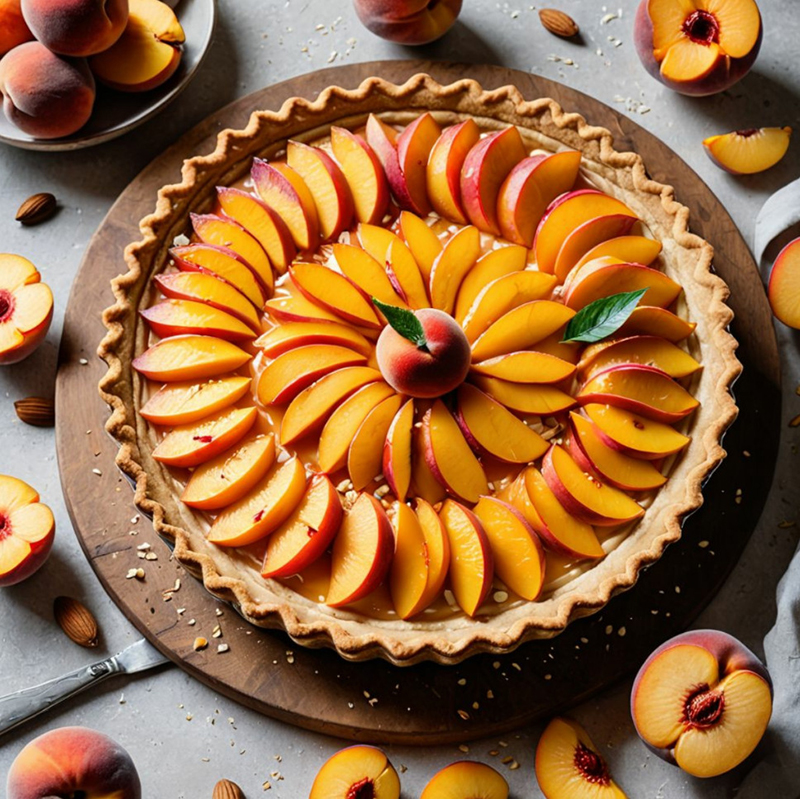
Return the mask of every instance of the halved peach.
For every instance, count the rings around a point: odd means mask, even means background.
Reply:
[[[360,222],[377,223],[381,221],[387,209],[389,201],[389,188],[380,162],[370,146],[359,136],[344,128],[331,126],[331,145],[334,156],[341,167],[353,195],[356,219]]]
[[[424,549],[427,567],[427,581],[424,593],[420,601],[420,606],[424,608],[430,605],[442,591],[449,571],[450,561],[450,542],[447,532],[441,519],[430,503],[417,496],[414,501],[414,509],[421,527],[424,539]]]
[[[132,361],[132,367],[153,381],[174,382],[210,378],[234,371],[250,360],[251,356],[246,352],[230,342],[213,336],[185,335],[162,339]]]
[[[299,393],[287,407],[281,421],[280,440],[283,447],[301,438],[322,424],[342,401],[359,389],[371,383],[381,380],[381,375],[378,370],[365,366],[354,366],[342,368],[324,375],[310,386]]]
[[[31,262],[21,256],[10,254],[0,254],[0,365],[16,363],[28,356],[42,343],[48,332],[53,317],[53,296],[49,287],[41,282],[39,272]]]
[[[430,275],[435,261],[442,251],[443,247],[442,243],[425,220],[414,214],[407,211],[402,211],[399,220],[399,229],[406,243],[420,268],[425,282],[429,283]]]
[[[307,480],[304,466],[296,456],[286,461],[275,464],[265,477],[248,493],[220,513],[213,522],[207,537],[210,542],[220,546],[241,547],[254,543],[275,530],[287,519],[301,501],[305,493]]]
[[[451,494],[468,502],[477,502],[479,496],[488,492],[488,486],[483,468],[473,453],[453,416],[441,400],[437,400],[423,418],[422,429],[424,435],[425,457],[429,467],[436,478]]]
[[[599,244],[609,240],[627,235],[637,220],[628,214],[609,214],[603,216],[595,217],[577,226],[567,235],[558,251],[554,265],[554,273],[559,282],[563,283],[570,271],[582,258],[586,253]]]
[[[667,424],[679,421],[692,413],[701,404],[693,396],[661,370],[653,367],[637,364],[619,364],[598,373],[582,386],[575,398],[580,404],[605,403]]]
[[[525,350],[506,354],[472,364],[470,369],[474,373],[497,378],[511,382],[524,383],[557,383],[570,377],[575,373],[576,367],[570,362],[549,354],[541,352]]]
[[[341,750],[332,756],[321,768],[315,779],[308,799],[361,799],[361,796],[373,799],[400,799],[400,783],[397,773],[383,751],[372,746],[358,745]]]
[[[446,496],[446,489],[439,481],[429,466],[426,456],[426,449],[424,432],[422,426],[412,428],[412,492],[415,497],[419,497],[434,505],[442,501]]]
[[[458,231],[447,243],[434,263],[430,273],[429,293],[432,306],[452,315],[458,291],[465,276],[472,269],[481,253],[480,234],[476,227],[468,226]]]
[[[399,618],[408,619],[424,609],[423,601],[428,580],[428,567],[423,530],[417,516],[411,508],[402,502],[397,502],[394,506],[395,549],[389,576],[389,586],[394,608]]]
[[[282,285],[287,291],[294,288],[294,292],[286,296],[275,297],[266,302],[264,308],[272,317],[283,322],[325,323],[332,322],[342,324],[342,318],[316,303],[311,301],[296,289],[291,281],[287,281]]]
[[[237,445],[198,467],[192,474],[181,496],[181,500],[185,505],[204,510],[218,510],[234,503],[250,491],[267,473],[275,460],[275,443],[273,435],[257,434],[246,438]]]
[[[236,375],[212,379],[201,383],[190,381],[166,384],[149,398],[139,411],[142,417],[155,424],[166,426],[172,426],[192,423],[230,406],[243,397],[250,388],[251,378]]]
[[[576,268],[597,258],[606,257],[611,257],[623,262],[634,263],[649,265],[657,258],[662,249],[662,242],[639,235],[627,235],[602,241],[586,252],[575,264]]]
[[[349,510],[345,512],[344,519],[333,543],[331,580],[326,602],[329,606],[338,607],[357,601],[370,593],[382,583],[390,568],[394,547],[394,537],[391,524],[380,502],[370,494],[362,492]]]
[[[426,171],[428,197],[435,211],[443,218],[461,225],[467,224],[467,218],[462,204],[460,182],[461,170],[468,153],[478,141],[480,137],[480,130],[474,120],[470,118],[462,122],[446,128],[432,148],[428,160]]]
[[[772,167],[782,159],[788,150],[792,131],[791,127],[775,128],[753,128],[705,138],[702,144],[711,160],[723,169],[735,175],[752,174],[761,172]]]
[[[511,125],[505,129],[487,134],[471,148],[462,166],[460,186],[462,203],[470,222],[480,230],[498,236],[502,235],[498,220],[497,204],[500,187],[512,169],[528,155],[527,150],[517,126]]]
[[[398,205],[402,208],[414,210],[414,202],[409,192],[405,177],[401,169],[397,149],[397,143],[399,132],[393,127],[385,123],[374,114],[369,114],[365,128],[366,140],[379,161],[382,167],[392,193]]]
[[[327,550],[338,531],[343,517],[343,511],[339,494],[329,479],[323,475],[313,475],[304,496],[288,518],[269,537],[261,572],[264,578],[284,578],[300,572],[314,562]]]
[[[450,585],[456,601],[461,609],[470,617],[474,617],[491,589],[494,573],[494,559],[490,543],[482,524],[475,514],[459,503],[451,499],[446,499],[439,513],[449,540],[450,550]]]
[[[571,190],[577,178],[581,159],[580,151],[569,150],[545,156],[541,155],[529,156],[518,163],[505,178],[498,195],[497,214],[502,236],[510,241],[528,248],[532,247],[536,229],[549,205],[559,196]]]
[[[664,338],[671,342],[675,343],[684,339],[691,335],[696,327],[696,323],[688,322],[665,308],[654,307],[648,304],[637,306],[623,325],[617,332],[617,336],[644,335],[650,335]]]
[[[490,799],[507,799],[509,794],[507,781],[493,768],[485,764],[473,761],[458,761],[446,767],[435,774],[423,790],[420,799]]]
[[[548,443],[537,433],[499,403],[475,387],[464,383],[458,390],[457,420],[468,441],[475,449],[486,452],[503,461],[513,463],[528,463],[540,457],[547,451]]]
[[[366,356],[372,351],[372,345],[365,337],[347,324],[321,321],[286,321],[272,328],[256,340],[254,344],[261,349],[266,357],[274,357],[296,347],[313,344],[336,344],[348,347]]]
[[[253,329],[236,317],[207,303],[181,299],[167,299],[140,311],[140,315],[146,320],[149,326],[158,336],[165,337],[190,334],[210,335],[238,343],[250,342],[257,336]]]
[[[400,171],[405,182],[406,190],[411,201],[410,209],[424,218],[431,210],[431,204],[428,195],[426,183],[426,167],[431,150],[441,134],[441,129],[430,113],[426,112],[419,116],[404,128],[397,138],[397,155]]]
[[[412,432],[414,420],[414,399],[409,399],[397,412],[390,425],[385,438],[382,456],[382,465],[384,477],[398,501],[404,502],[410,486],[412,471]]]
[[[402,405],[402,397],[395,394],[382,401],[369,412],[355,434],[348,450],[347,468],[354,489],[358,491],[365,487],[381,473],[383,450],[388,431],[396,414]]]
[[[257,388],[257,395],[260,402],[265,405],[281,404],[290,401],[302,390],[326,373],[345,367],[364,364],[366,360],[365,356],[345,347],[334,345],[319,344],[300,347],[281,354],[268,364],[259,377]]]
[[[550,385],[542,384],[531,384],[515,383],[479,374],[472,374],[469,379],[473,384],[508,408],[523,414],[550,415],[559,413],[575,405],[575,400],[568,394]]]
[[[258,415],[256,407],[234,408],[223,409],[197,422],[177,426],[164,437],[152,452],[152,458],[167,465],[177,467],[193,467],[204,463],[235,444],[248,432],[255,422]]]
[[[475,514],[481,522],[492,549],[495,573],[503,583],[515,593],[530,601],[535,601],[541,592],[544,583],[545,571],[545,555],[538,536],[519,511],[509,504],[495,497],[485,496],[480,498],[474,509]]]
[[[769,301],[774,315],[785,324],[796,329],[800,329],[800,237],[786,245],[775,260],[769,279],[768,291]]]
[[[332,249],[335,260],[344,275],[370,297],[374,297],[384,303],[407,309],[409,307],[395,290],[387,274],[386,268],[364,249],[347,244],[338,243],[333,245]]]
[[[583,352],[578,369],[584,379],[589,379],[610,367],[623,364],[640,364],[657,368],[674,378],[682,378],[693,374],[703,367],[688,353],[665,339],[653,336],[632,336],[623,338],[607,340],[587,346]]]

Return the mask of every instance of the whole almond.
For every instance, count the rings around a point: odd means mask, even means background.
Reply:
[[[24,225],[35,225],[40,223],[51,217],[55,211],[57,206],[57,202],[54,194],[42,192],[33,195],[23,202],[17,212],[15,219]]]
[[[237,784],[226,779],[221,779],[216,785],[213,792],[212,799],[245,799],[243,792]]]
[[[561,10],[553,9],[543,9],[539,11],[539,17],[542,24],[548,31],[560,37],[569,38],[578,34],[579,28],[577,24],[571,17]]]
[[[98,646],[98,626],[93,614],[82,603],[70,597],[60,596],[54,600],[54,615],[57,622],[64,632],[74,642],[89,649]]]
[[[53,400],[40,397],[29,397],[21,400],[15,401],[14,405],[18,418],[26,424],[34,426],[45,427],[50,427],[54,426],[55,421]]]

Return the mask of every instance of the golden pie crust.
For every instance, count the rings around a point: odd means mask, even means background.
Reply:
[[[639,154],[615,151],[610,131],[588,124],[580,114],[566,112],[552,99],[525,100],[512,85],[485,92],[476,81],[462,80],[443,87],[427,75],[416,75],[400,86],[372,77],[353,90],[330,87],[313,100],[292,98],[278,111],[254,111],[245,130],[223,130],[213,153],[184,161],[181,182],[160,189],[155,211],[140,222],[142,238],[125,249],[128,272],[111,281],[116,302],[103,313],[108,332],[97,351],[109,367],[98,388],[113,411],[105,429],[120,443],[116,464],[135,481],[135,503],[152,517],[156,532],[175,543],[174,557],[199,579],[214,596],[232,603],[253,625],[284,630],[293,640],[307,647],[334,647],[342,657],[356,661],[379,656],[401,666],[428,660],[450,665],[480,652],[505,653],[528,640],[554,636],[575,619],[597,612],[617,593],[633,586],[641,570],[658,560],[667,546],[680,539],[682,519],[702,504],[702,484],[725,456],[720,440],[738,412],[729,389],[742,368],[735,356],[737,344],[727,329],[733,315],[726,303],[728,287],[712,270],[713,248],[689,229],[689,210],[675,200],[673,187],[650,180]],[[642,519],[599,563],[577,568],[574,576],[537,602],[520,601],[474,620],[457,611],[445,620],[379,620],[312,602],[276,581],[262,579],[255,568],[246,569],[235,553],[207,543],[204,529],[192,509],[180,502],[170,471],[151,457],[157,441],[155,431],[138,413],[143,378],[130,366],[134,357],[148,347],[148,332],[137,313],[148,297],[150,278],[164,268],[173,239],[188,230],[190,212],[207,213],[215,186],[232,184],[247,174],[252,156],[270,158],[281,152],[289,138],[312,142],[325,136],[332,124],[355,129],[373,112],[390,124],[406,124],[427,109],[443,127],[472,116],[484,132],[516,124],[529,147],[580,149],[583,165],[599,188],[628,204],[662,243],[666,273],[685,288],[680,313],[698,323],[689,350],[704,365],[691,390],[701,404],[685,427],[693,440],[675,460],[667,484],[656,494]]]

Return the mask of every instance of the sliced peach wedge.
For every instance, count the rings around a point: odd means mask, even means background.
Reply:
[[[775,260],[769,279],[768,290],[769,301],[774,315],[785,324],[796,329],[800,329],[800,237],[786,245]]]
[[[412,471],[412,434],[414,419],[414,399],[409,399],[397,412],[391,422],[385,437],[382,455],[382,469],[384,476],[394,495],[400,502],[404,502],[410,487]]]
[[[400,784],[398,775],[384,752],[372,746],[358,745],[341,750],[335,754],[323,765],[315,779],[308,799],[361,799],[361,796],[373,799],[400,799]]]
[[[540,788],[546,799],[626,799],[626,796],[611,778],[608,767],[585,731],[574,721],[564,718],[554,718],[543,732],[537,747],[535,761],[535,773]]]
[[[467,273],[462,282],[457,295],[454,315],[457,321],[461,324],[478,296],[486,286],[499,278],[525,269],[528,251],[523,247],[516,245],[511,245],[492,250],[482,256],[471,270]]]
[[[509,787],[504,777],[491,767],[485,764],[473,761],[459,761],[449,765],[435,774],[423,790],[420,799],[508,799]]]
[[[132,361],[133,368],[153,381],[174,382],[210,378],[234,371],[250,360],[251,356],[246,352],[230,342],[213,336],[191,335],[184,335],[162,339]]]
[[[261,573],[264,578],[285,578],[302,571],[324,554],[338,531],[343,517],[343,511],[339,495],[330,480],[325,475],[316,475],[311,478],[304,496],[288,518],[269,536]]]
[[[362,492],[345,515],[333,545],[330,589],[325,601],[329,606],[340,607],[357,601],[370,593],[382,583],[390,568],[394,546],[394,537],[391,524],[380,502],[373,495]]]
[[[275,460],[275,443],[273,435],[252,434],[241,441],[237,445],[198,467],[192,474],[181,496],[181,501],[192,507],[204,510],[217,510],[228,506],[240,499],[252,489],[267,473]]]
[[[682,378],[692,375],[702,368],[701,364],[687,352],[665,339],[653,336],[632,336],[603,341],[587,346],[578,365],[578,371],[584,379],[589,379],[612,366],[627,364],[640,364],[657,368],[674,378]]]
[[[558,357],[547,353],[529,350],[522,350],[471,364],[472,373],[501,379],[514,383],[542,383],[547,384],[558,383],[571,377],[576,371],[575,365]]]
[[[480,242],[480,233],[476,227],[468,226],[458,231],[447,243],[434,263],[430,273],[429,293],[432,306],[452,315],[459,288],[466,274],[472,269],[481,253]]]
[[[415,258],[425,281],[429,282],[434,263],[442,251],[443,246],[441,241],[424,219],[407,211],[402,211],[399,218],[399,228],[403,238]]]
[[[686,321],[667,309],[648,305],[638,305],[633,311],[621,328],[617,332],[617,336],[648,335],[660,337],[674,343],[681,341],[689,337],[695,331],[696,323]]]
[[[232,405],[244,396],[250,388],[251,378],[237,375],[231,375],[200,382],[190,381],[166,384],[155,393],[150,396],[144,406],[140,408],[139,413],[150,422],[164,426],[174,426],[192,423]]]
[[[286,296],[274,297],[266,302],[264,308],[272,317],[282,322],[333,323],[342,324],[343,318],[318,304],[311,301],[296,288],[290,279],[283,284],[284,289],[293,292]]]
[[[427,567],[427,580],[424,593],[419,601],[420,608],[426,608],[437,598],[442,591],[449,571],[450,563],[450,541],[446,530],[440,517],[431,505],[423,499],[417,497],[414,502],[414,509],[423,533],[424,543],[424,550]]]
[[[469,381],[495,399],[507,408],[521,414],[548,415],[556,414],[575,406],[575,400],[568,394],[550,385],[517,383],[479,374],[472,374]]]
[[[446,128],[434,145],[430,152],[426,169],[427,192],[433,208],[441,217],[461,225],[467,224],[468,220],[462,203],[460,182],[462,166],[469,152],[480,138],[480,129],[472,118]]]
[[[286,461],[275,464],[263,479],[249,492],[240,499],[224,509],[215,519],[208,533],[208,540],[220,546],[239,547],[254,543],[277,529],[289,516],[297,506],[305,494],[307,480],[302,461],[294,457]]]
[[[252,341],[258,335],[253,329],[237,317],[204,302],[181,299],[167,299],[140,311],[140,314],[156,334],[162,337],[190,334],[211,335],[237,343]]]
[[[606,256],[615,258],[622,262],[650,265],[658,256],[661,252],[662,246],[661,242],[641,235],[629,235],[608,239],[599,243],[586,252],[576,263],[575,267],[582,266],[590,261]]]
[[[381,165],[392,194],[397,203],[401,208],[414,210],[414,201],[409,192],[405,177],[402,172],[398,155],[397,141],[399,133],[397,129],[385,123],[377,116],[370,114],[365,127],[366,140],[372,151],[376,156]]]
[[[369,412],[355,434],[348,450],[347,468],[354,490],[359,491],[364,488],[381,473],[383,450],[389,428],[403,401],[401,395],[394,395],[382,401]]]
[[[441,134],[441,128],[429,112],[422,114],[404,128],[397,138],[397,155],[400,171],[405,183],[407,193],[411,200],[411,210],[423,217],[431,211],[431,205],[428,195],[426,173],[427,164],[431,150]]]
[[[425,539],[422,527],[417,516],[409,506],[398,501],[394,506],[393,522],[395,537],[395,549],[389,576],[389,586],[394,608],[399,618],[408,619],[425,609],[423,601],[428,580],[428,560],[425,548]]]
[[[374,297],[384,303],[408,309],[407,305],[394,288],[388,276],[385,268],[371,255],[366,250],[347,244],[337,243],[332,246],[332,251],[337,264],[345,276],[362,290],[370,297]]]
[[[418,427],[414,426],[412,430],[412,442],[411,461],[412,477],[411,490],[415,497],[420,497],[429,503],[434,505],[444,500],[446,496],[446,488],[439,481],[429,466],[426,455],[426,448],[424,432],[422,426]]]
[[[723,169],[735,175],[755,174],[766,170],[777,164],[785,155],[789,147],[792,130],[790,127],[778,128],[770,128],[748,129],[706,138],[702,144],[712,161]]]
[[[342,323],[320,321],[285,321],[281,324],[272,328],[257,339],[254,343],[266,356],[271,358],[296,347],[314,344],[335,344],[347,347],[367,356],[371,351],[372,345],[364,336],[350,326]]]

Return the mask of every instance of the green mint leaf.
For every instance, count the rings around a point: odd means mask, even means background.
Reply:
[[[595,343],[609,336],[618,330],[630,316],[647,289],[642,289],[636,291],[621,293],[598,299],[592,302],[579,311],[569,322],[562,343],[576,342],[589,343]]]
[[[421,349],[427,349],[427,342],[423,328],[420,321],[412,311],[388,304],[372,297],[372,302],[383,314],[394,330]]]

